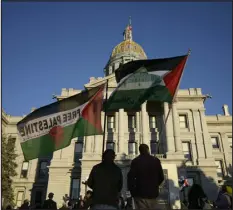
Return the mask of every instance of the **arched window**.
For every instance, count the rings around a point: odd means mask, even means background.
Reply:
[[[29,162],[23,162],[21,172],[20,178],[27,178],[28,172],[28,170]]]
[[[46,161],[41,161],[39,165],[39,178],[45,178],[48,174],[48,170],[47,165],[48,167],[48,162]]]

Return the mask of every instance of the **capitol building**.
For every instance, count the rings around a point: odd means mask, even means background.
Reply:
[[[218,188],[223,182],[224,178],[232,175],[232,117],[229,112],[227,105],[223,105],[223,113],[209,116],[205,114],[205,102],[210,97],[200,88],[191,88],[187,89],[179,89],[175,101],[170,108],[167,103],[148,101],[142,105],[140,110],[127,110],[121,109],[116,112],[107,113],[105,143],[105,147],[114,149],[117,155],[116,162],[122,170],[125,181],[121,195],[126,196],[127,186],[126,179],[131,160],[139,154],[138,148],[141,143],[149,144],[151,153],[160,159],[164,170],[165,178],[158,201],[166,204],[175,209],[179,209],[185,193],[180,193],[180,188],[178,180],[182,176],[187,178],[190,184],[195,183],[201,184],[210,200],[215,200]],[[24,160],[17,131],[16,124],[25,116],[12,116],[2,110],[2,129],[6,135],[11,136],[10,140],[15,142],[15,149],[18,155],[17,162],[17,176],[13,178],[13,186],[16,206],[20,206],[24,199],[29,199],[31,204],[40,203],[46,199],[49,192],[54,192],[54,199],[60,208],[67,198],[77,199],[80,195],[84,195],[87,188],[84,183],[88,177],[93,165],[98,164],[101,160],[103,135],[74,138],[70,146],[55,152],[50,157],[43,157],[26,162]],[[132,29],[129,24],[125,30],[123,41],[113,48],[112,53],[104,69],[104,77],[91,77],[88,83],[83,85],[85,89],[89,89],[109,81],[108,97],[117,85],[114,72],[120,65],[133,60],[147,59],[147,55],[141,46],[133,40]],[[62,88],[60,95],[55,96],[58,101],[82,91],[71,88]],[[104,124],[104,112],[102,112],[102,127]]]

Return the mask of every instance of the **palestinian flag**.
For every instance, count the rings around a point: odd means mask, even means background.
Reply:
[[[105,104],[106,111],[111,111],[116,110],[121,108],[128,109],[139,109],[141,105],[147,100],[151,100],[156,101],[172,103],[174,96],[179,85],[180,81],[184,68],[188,55],[183,55],[185,56],[180,56],[168,58],[158,59],[144,60],[140,60],[132,61],[121,66],[115,71],[115,75],[118,85],[111,95],[108,100]]]
[[[76,137],[102,134],[101,115],[104,85],[99,87],[93,88],[90,90],[86,90],[78,94],[40,108],[31,113],[18,123],[17,126],[18,131],[21,138],[21,147],[26,161],[29,160],[49,155],[55,151],[69,146],[72,139]]]

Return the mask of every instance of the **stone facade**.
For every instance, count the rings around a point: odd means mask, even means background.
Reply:
[[[131,160],[138,155],[138,145],[144,142],[150,146],[152,154],[160,158],[163,167],[166,172],[167,181],[161,191],[160,201],[166,203],[175,209],[180,208],[180,199],[179,192],[178,177],[183,176],[188,177],[190,182],[201,183],[210,199],[216,199],[217,188],[224,176],[232,174],[232,117],[229,113],[227,105],[223,106],[224,115],[208,116],[205,115],[205,101],[209,96],[203,94],[200,88],[191,88],[178,91],[175,103],[170,108],[167,103],[163,104],[151,101],[146,102],[142,105],[140,110],[125,110],[121,109],[117,112],[111,113],[107,113],[107,126],[105,138],[105,148],[113,148],[117,154],[116,159],[116,163],[121,167],[125,182],[122,193],[125,197],[126,185],[126,178],[129,168]],[[36,159],[29,162],[28,167],[25,163],[23,168],[24,160],[16,127],[16,123],[24,117],[9,116],[2,110],[2,127],[4,132],[16,139],[16,151],[19,156],[17,159],[18,166],[17,170],[18,174],[14,179],[14,185],[15,199],[18,205],[24,199],[30,199],[32,203],[38,202],[45,199],[49,192],[54,192],[54,198],[60,207],[67,197],[77,198],[79,194],[84,195],[86,188],[82,182],[86,180],[93,166],[101,161],[103,136],[99,135],[73,139],[70,146],[61,150],[54,152],[52,156],[42,159]],[[105,68],[105,77],[101,78],[97,78],[91,77],[89,83],[84,85],[86,90],[104,83],[108,80],[109,84],[108,97],[116,86],[115,78],[113,73],[116,68],[122,63],[141,58],[146,55],[139,45],[135,48],[136,44],[130,45],[133,52],[125,50],[127,43],[123,43],[124,47],[118,47],[114,48],[113,52]],[[68,89],[63,88],[60,95],[55,97],[58,101],[73,95],[81,92],[72,88]],[[102,113],[102,127],[104,122],[104,113]],[[128,41],[133,44],[133,41],[125,39],[124,42]]]

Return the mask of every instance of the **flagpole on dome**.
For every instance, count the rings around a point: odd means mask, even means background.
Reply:
[[[131,56],[131,46],[132,34],[132,29],[131,20],[131,16],[129,16],[129,20],[128,29],[129,30],[131,30],[131,32],[129,31],[130,35],[131,34],[131,38],[129,38],[129,56]]]
[[[162,127],[161,136],[160,134],[161,138],[165,129],[163,128],[165,127],[169,116],[172,109],[172,105],[175,101],[176,100],[176,96],[178,92],[180,84],[183,74],[184,70],[186,66],[187,60],[190,54],[191,54],[191,50],[189,47],[187,54],[187,58],[185,62],[184,66],[179,82],[175,93],[172,101],[171,104],[168,104],[169,108],[168,113],[164,121],[164,126]],[[160,141],[158,141],[158,153],[159,155],[159,151]]]
[[[104,106],[104,126],[103,137],[102,152],[103,155],[105,148],[105,140],[106,126],[106,117],[107,119],[106,110],[106,106]],[[104,102],[105,104],[108,99],[108,78],[106,82],[105,97]]]

